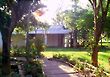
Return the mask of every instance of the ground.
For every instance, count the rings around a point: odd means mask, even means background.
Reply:
[[[82,49],[78,49],[66,48],[67,49],[61,48],[56,48],[52,49],[54,48],[50,48],[48,49],[44,52],[41,54],[43,54],[47,57],[51,57],[56,54],[64,54],[70,56],[70,59],[75,59],[73,58],[78,59],[78,58],[86,60],[91,63],[91,56],[90,52],[89,52],[86,50]],[[99,52],[99,58],[98,56],[99,62],[100,67],[104,68],[107,72],[108,71],[110,70],[109,60],[110,56],[110,50],[108,49],[104,50],[106,49],[100,51],[102,52]]]
[[[81,74],[76,72],[75,69],[74,69],[71,67],[61,62],[53,60],[49,60],[45,58],[44,60],[43,58],[44,63],[43,64],[43,70],[46,77],[83,77]]]

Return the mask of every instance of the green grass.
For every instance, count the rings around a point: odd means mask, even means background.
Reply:
[[[55,54],[59,53],[60,54],[70,54],[76,52],[80,52],[78,53],[82,52],[86,52],[85,51],[84,49],[79,49],[67,48],[48,48],[44,51],[46,52],[42,52],[46,57],[50,57],[54,55]]]
[[[110,63],[109,65],[110,52],[99,52],[99,62],[100,66],[105,68],[105,70],[109,70],[110,72]]]
[[[103,41],[102,46],[110,47],[110,42],[104,42]],[[101,45],[101,43],[98,44]]]
[[[74,58],[78,59],[76,58],[85,59],[89,62],[91,62],[91,58],[90,53],[89,53],[85,50],[76,49],[66,48],[68,49],[58,48],[52,48],[54,49],[50,48],[52,49],[48,49],[44,52],[42,52],[43,55],[47,57],[51,57],[55,54],[63,54],[67,55],[71,57],[71,59]],[[99,65],[104,68],[104,69],[108,71],[109,69],[110,71],[110,65],[108,60],[110,57],[110,50],[105,51],[107,52],[102,51],[104,52],[99,52],[98,61],[99,59]]]

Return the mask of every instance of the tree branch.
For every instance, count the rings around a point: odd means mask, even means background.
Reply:
[[[89,0],[89,1],[93,8],[93,4],[92,0]]]
[[[92,6],[93,4],[92,0],[89,0],[89,1],[91,4]]]

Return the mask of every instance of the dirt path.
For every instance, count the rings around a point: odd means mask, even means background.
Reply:
[[[63,63],[57,61],[45,59],[43,59],[43,63],[44,61],[43,66],[43,70],[46,77],[84,77],[79,74],[75,72],[73,68]]]

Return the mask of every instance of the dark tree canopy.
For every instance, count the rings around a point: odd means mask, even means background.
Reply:
[[[0,29],[2,36],[3,43],[2,54],[2,74],[6,76],[4,77],[8,77],[10,74],[10,52],[11,40],[11,36],[14,29],[17,25],[17,24],[23,20],[23,17],[27,16],[32,12],[38,10],[38,9],[43,7],[45,6],[41,4],[39,0],[0,0]]]

